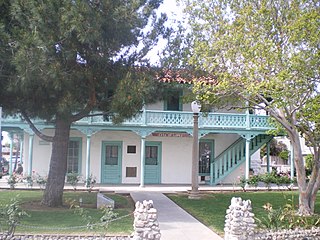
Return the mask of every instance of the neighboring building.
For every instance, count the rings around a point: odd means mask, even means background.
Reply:
[[[86,178],[91,174],[96,177],[98,183],[109,184],[191,184],[193,114],[191,110],[190,104],[183,104],[181,98],[182,92],[177,92],[168,96],[166,100],[146,106],[142,109],[140,114],[124,122],[120,125],[114,125],[108,116],[100,116],[88,117],[74,123],[71,129],[68,156],[68,172],[77,172]],[[257,151],[264,144],[270,141],[271,137],[265,134],[271,128],[268,122],[269,116],[234,112],[225,110],[218,112],[211,112],[207,114],[200,114],[199,121],[199,183],[216,184],[235,183],[239,175],[243,175],[249,167],[249,157]],[[42,140],[32,132],[27,123],[17,117],[3,119],[2,126],[3,131],[22,133],[22,156],[23,168],[26,174],[30,174],[34,171],[42,176],[48,173],[51,150],[51,143]],[[54,128],[42,121],[36,120],[35,125],[48,135],[53,134]]]

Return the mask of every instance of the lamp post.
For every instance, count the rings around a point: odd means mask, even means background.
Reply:
[[[192,158],[192,182],[191,191],[189,194],[188,198],[191,199],[198,199],[200,198],[199,194],[198,185],[198,181],[199,161],[199,153],[198,132],[198,124],[199,114],[201,107],[201,106],[197,101],[193,101],[191,104],[191,108],[193,113],[193,137]]]

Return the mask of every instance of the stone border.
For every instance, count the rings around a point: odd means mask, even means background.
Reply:
[[[28,235],[30,234],[22,235],[18,234],[8,238],[6,239],[11,240],[128,240],[132,239],[131,237],[127,236],[89,236],[63,235]],[[1,235],[0,238],[1,240]]]
[[[225,226],[224,230],[225,234],[225,240],[294,240],[298,239],[305,240],[320,240],[320,227],[314,227],[310,229],[297,228],[293,230],[289,229],[289,230],[284,229],[282,230],[276,231],[261,229],[257,229],[254,219],[254,214],[252,213],[251,200],[243,200],[239,197],[233,197],[230,205],[226,212],[225,221]]]
[[[260,240],[294,240],[298,239],[311,240],[320,240],[320,228],[318,227],[319,228],[305,229],[284,230],[274,231],[269,231],[265,230],[261,231],[255,233],[255,239]]]

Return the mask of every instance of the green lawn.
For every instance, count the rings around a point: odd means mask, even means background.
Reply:
[[[11,198],[15,198],[19,200],[20,207],[28,213],[29,217],[25,216],[20,224],[26,226],[18,226],[16,232],[19,233],[66,233],[70,234],[74,233],[93,234],[98,234],[127,235],[132,233],[133,215],[131,215],[120,220],[110,223],[108,227],[107,232],[101,228],[90,230],[85,227],[79,228],[73,228],[77,226],[84,226],[88,223],[86,221],[67,206],[67,202],[74,201],[79,202],[80,197],[82,200],[83,206],[88,210],[89,214],[93,218],[96,223],[102,215],[101,210],[95,209],[96,201],[96,193],[80,192],[74,192],[72,191],[64,193],[65,206],[60,208],[49,208],[41,205],[40,202],[42,198],[43,191],[2,190],[0,192],[0,205],[3,205],[9,202]],[[109,194],[105,194],[115,201],[115,208],[114,212],[118,214],[118,217],[132,213],[134,210],[134,204],[129,195],[125,195]]]
[[[273,192],[243,192],[209,193],[201,193],[201,200],[189,200],[187,194],[168,194],[169,199],[170,198],[180,206],[206,225],[208,226],[222,236],[224,231],[223,231],[226,212],[231,202],[232,197],[240,197],[244,200],[250,199],[252,203],[253,212],[257,218],[261,219],[266,216],[266,212],[262,207],[267,203],[271,203],[274,208],[278,208],[285,205],[289,200],[293,199],[295,205],[297,206],[298,202],[298,192],[279,192],[277,191]],[[315,208],[317,214],[320,214],[320,194],[318,194],[317,200]]]

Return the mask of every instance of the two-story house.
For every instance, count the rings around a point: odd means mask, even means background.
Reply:
[[[193,114],[189,103],[182,103],[183,91],[173,92],[164,100],[144,107],[139,114],[125,121],[119,125],[114,125],[108,117],[103,115],[84,118],[74,123],[71,129],[68,156],[68,172],[76,172],[85,177],[92,175],[96,177],[98,183],[107,184],[138,184],[142,186],[146,184],[191,184],[193,129]],[[199,182],[213,185],[223,183],[233,183],[237,181],[238,176],[243,175],[247,172],[250,166],[250,157],[264,144],[272,139],[265,132],[271,128],[268,120],[269,116],[252,114],[246,112],[226,111],[215,111],[199,115]],[[23,141],[22,148],[22,160],[25,174],[31,174],[35,172],[43,176],[48,173],[51,150],[51,143],[44,141],[34,134],[27,124],[18,117],[7,117],[2,120],[2,131],[19,133]],[[53,133],[53,126],[41,120],[34,120],[35,125],[45,133],[49,135]]]

